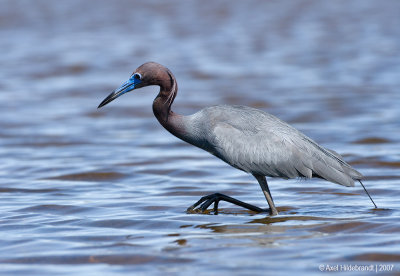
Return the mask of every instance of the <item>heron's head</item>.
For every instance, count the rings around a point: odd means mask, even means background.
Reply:
[[[120,96],[129,92],[135,89],[151,85],[161,85],[163,79],[168,78],[168,69],[161,65],[157,63],[153,62],[147,62],[136,69],[132,74],[128,80],[110,94],[102,101],[98,107],[98,109],[114,100]]]

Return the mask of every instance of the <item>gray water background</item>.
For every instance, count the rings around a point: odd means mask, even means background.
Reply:
[[[218,1],[46,1],[0,0],[0,273],[4,275],[223,275],[261,275],[326,274],[327,265],[364,265],[391,270],[390,275],[400,272],[399,206],[400,158],[400,1]],[[150,60],[166,65],[176,76],[180,88],[173,109],[178,113],[191,114],[206,106],[218,104],[240,104],[255,107],[273,114],[295,126],[322,145],[340,152],[347,161],[365,175],[365,183],[380,209],[375,209],[359,185],[353,188],[344,187],[318,179],[306,180],[268,179],[280,215],[276,217],[250,212],[222,201],[219,216],[185,213],[186,208],[207,193],[221,192],[260,206],[267,206],[261,190],[253,178],[229,166],[212,156],[177,139],[162,128],[152,114],[151,103],[157,92],[157,87],[145,88],[126,95],[100,110],[95,109],[101,100],[128,78],[136,67]],[[361,271],[341,272],[345,275],[366,275]]]

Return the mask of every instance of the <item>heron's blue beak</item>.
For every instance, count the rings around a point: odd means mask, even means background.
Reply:
[[[99,108],[109,103],[117,98],[122,95],[135,89],[137,85],[141,83],[141,81],[142,80],[131,77],[129,80],[122,84],[119,88],[115,90],[102,101],[98,107]]]

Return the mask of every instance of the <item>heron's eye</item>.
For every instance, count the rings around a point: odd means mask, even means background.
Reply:
[[[132,77],[132,78],[137,80],[141,80],[142,78],[141,74],[137,73],[135,73]]]

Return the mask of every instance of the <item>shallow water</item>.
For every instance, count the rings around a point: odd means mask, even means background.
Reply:
[[[2,0],[0,12],[0,62],[2,66],[0,77],[0,234],[0,272],[5,275],[74,275],[189,274],[214,275],[228,272],[237,275],[292,275],[296,273],[318,274],[331,268],[357,276],[362,266],[379,272],[400,273],[400,187],[400,107],[400,1],[213,1],[206,4],[202,1],[36,1]],[[150,59],[166,65],[176,74],[180,90],[173,109],[179,113],[190,114],[206,106],[217,104],[244,104],[265,110],[289,122],[323,145],[342,154],[346,160],[365,175],[365,184],[379,207],[375,210],[361,187],[347,188],[320,180],[268,180],[280,215],[275,217],[254,213],[221,201],[219,215],[188,214],[185,210],[202,196],[210,193],[221,192],[260,206],[266,205],[262,192],[253,178],[228,166],[207,153],[182,142],[164,130],[153,117],[151,103],[157,92],[156,88],[146,88],[125,96],[100,110],[95,108],[109,92],[125,81],[136,67]]]

